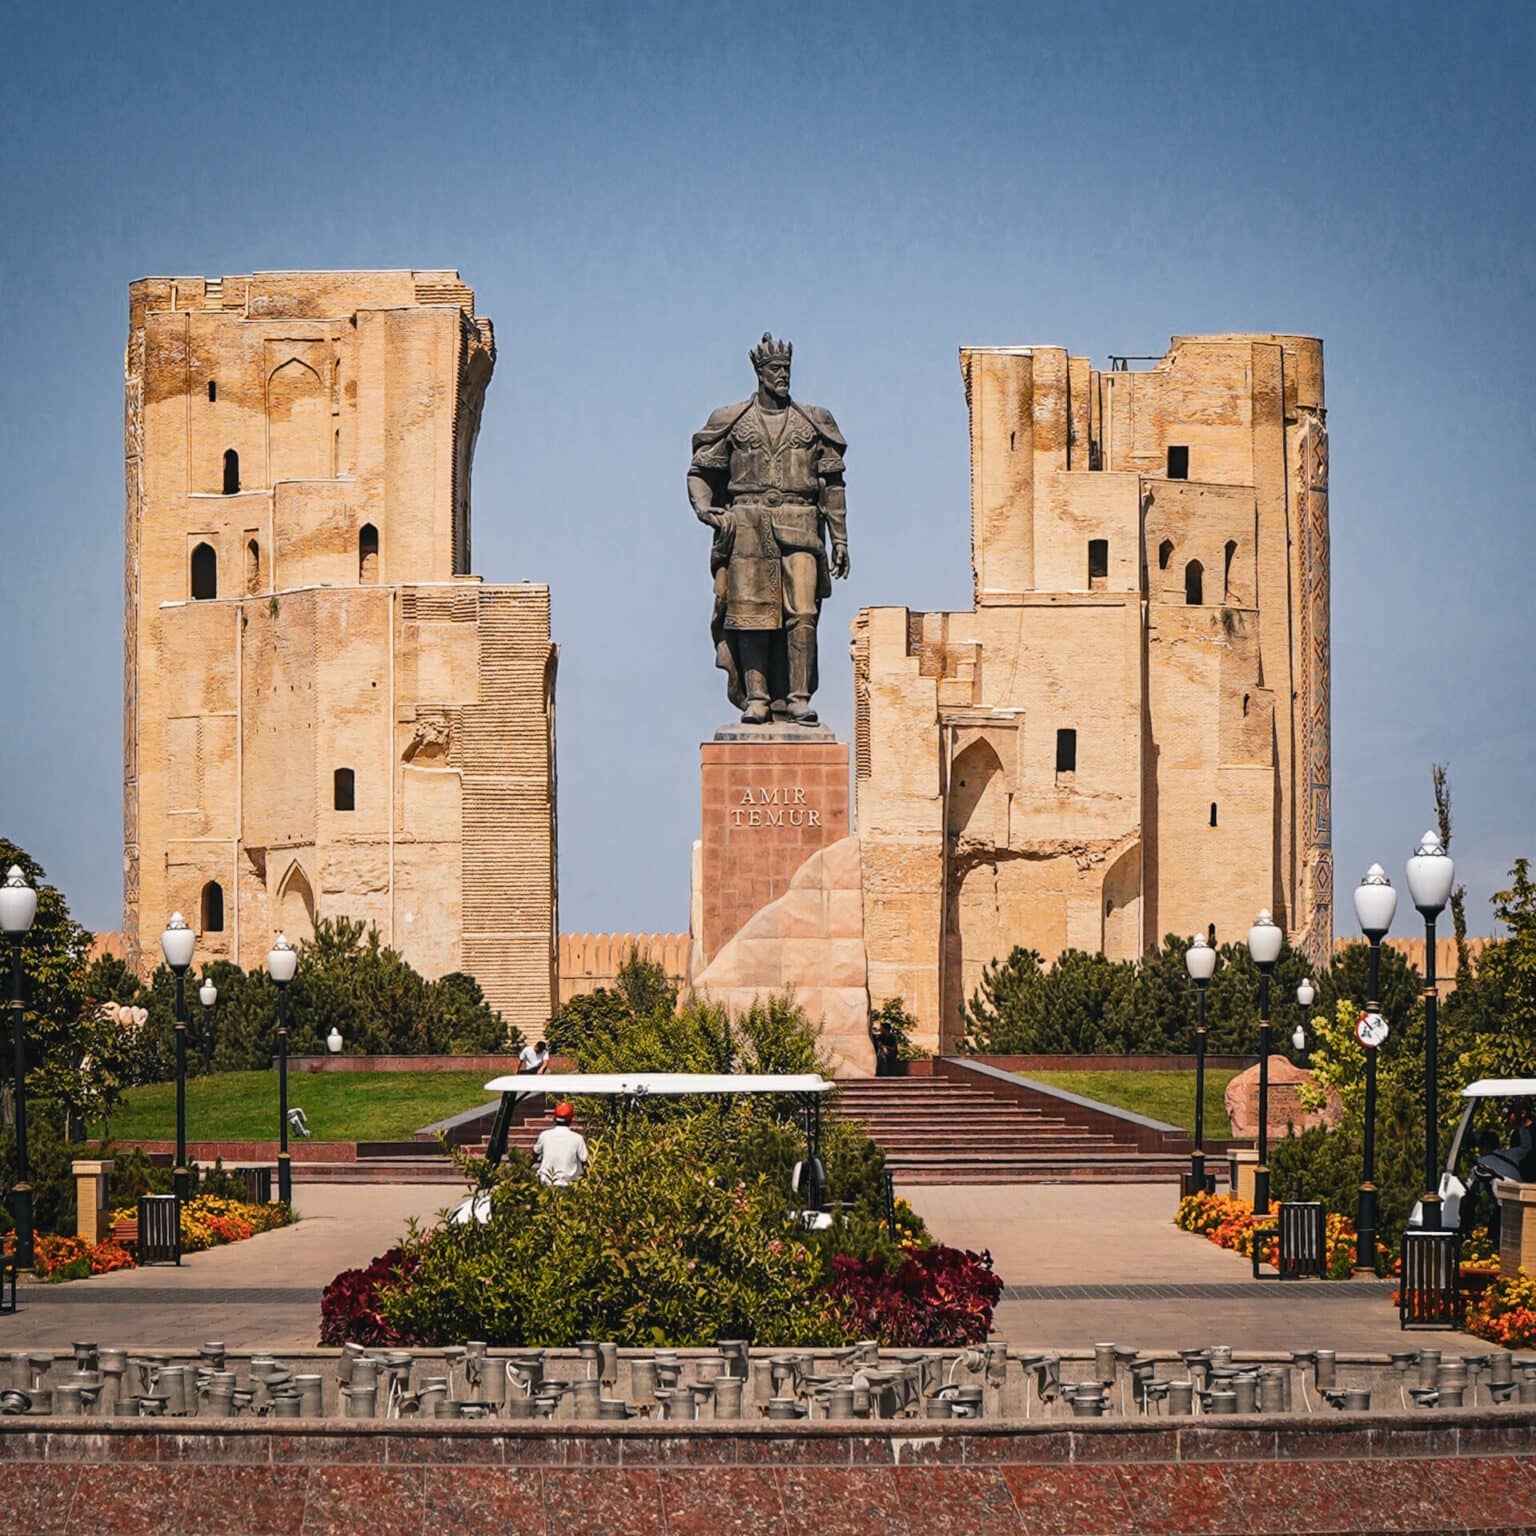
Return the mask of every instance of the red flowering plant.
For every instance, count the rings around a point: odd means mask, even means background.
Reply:
[[[373,1346],[395,1346],[410,1342],[389,1323],[380,1310],[381,1297],[391,1288],[408,1279],[418,1262],[416,1256],[404,1247],[397,1246],[374,1258],[368,1266],[341,1271],[328,1285],[322,1295],[320,1344],[334,1346],[349,1342]]]
[[[865,1261],[838,1254],[831,1259],[830,1306],[851,1338],[877,1338],[883,1345],[901,1347],[976,1345],[985,1341],[990,1330],[993,1310],[1003,1291],[1003,1280],[993,1272],[991,1255],[937,1245],[908,1251],[894,1270],[883,1255]]]

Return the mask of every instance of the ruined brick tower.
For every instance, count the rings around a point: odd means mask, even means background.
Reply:
[[[197,965],[220,957],[259,967],[276,929],[303,940],[320,916],[364,920],[427,976],[467,970],[512,1025],[538,1030],[556,1002],[554,695],[556,658],[544,585],[488,586],[470,573],[470,467],[494,357],[492,328],[455,272],[384,271],[145,279],[131,285],[127,357],[124,780],[125,948],[141,972],[159,962],[157,933],[175,909],[198,931]]]
[[[1313,338],[1268,334],[1179,337],[1152,368],[1098,370],[1061,348],[972,348],[960,354],[971,422],[974,609],[943,614],[870,607],[854,623],[856,711],[855,776],[871,998],[906,997],[931,1042],[953,1047],[985,963],[1021,944],[1052,960],[1069,946],[1132,959],[1171,933],[1240,941],[1261,906],[1321,965],[1331,952],[1328,491],[1322,345]]]

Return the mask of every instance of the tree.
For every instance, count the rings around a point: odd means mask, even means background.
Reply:
[[[1016,946],[1005,961],[992,960],[986,963],[978,990],[964,1009],[966,1052],[973,1054],[1008,1054],[1032,1052],[1041,1027],[1045,978],[1041,956],[1035,951]]]
[[[1431,767],[1438,831],[1443,848],[1449,853],[1452,833],[1452,799],[1448,776],[1448,765],[1436,763]],[[1467,940],[1467,924],[1465,906],[1465,885],[1458,883],[1451,892],[1450,901],[1457,952],[1457,966],[1458,986],[1463,977],[1470,972],[1470,952]]]

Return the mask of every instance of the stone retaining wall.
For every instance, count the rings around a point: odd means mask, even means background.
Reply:
[[[1237,1418],[1177,1428],[1158,1423],[892,1425],[555,1426],[270,1423],[145,1425],[143,1421],[0,1420],[0,1461],[6,1463],[6,1528],[27,1533],[96,1536],[101,1532],[195,1531],[202,1536],[315,1536],[379,1530],[394,1536],[439,1536],[445,1532],[594,1533],[817,1532],[819,1536],[885,1536],[903,1530],[943,1533],[1097,1532],[1117,1536],[1180,1532],[1492,1532],[1536,1529],[1536,1426],[1527,1410],[1472,1410],[1428,1419],[1401,1415],[1338,1416],[1321,1421]]]

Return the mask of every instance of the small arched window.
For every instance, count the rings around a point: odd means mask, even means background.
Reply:
[[[1208,925],[1208,944],[1214,949],[1216,946],[1216,926],[1213,922]]]
[[[1165,539],[1159,544],[1158,557],[1159,570],[1167,570],[1170,564],[1174,550],[1173,542],[1169,539]]]
[[[206,933],[222,933],[224,929],[224,896],[221,885],[215,881],[209,881],[203,886],[201,896],[201,932]]]
[[[375,525],[369,523],[360,528],[358,541],[359,559],[359,582],[365,584],[375,583],[378,579],[378,566],[379,536]]]
[[[334,772],[333,781],[333,799],[334,809],[339,812],[352,812],[355,808],[355,777],[354,770],[350,768],[337,768]]]
[[[1232,572],[1238,545],[1236,540],[1229,540],[1225,546],[1224,575],[1224,592],[1230,596],[1232,590]]]
[[[259,542],[253,538],[248,541],[246,548],[245,579],[245,588],[247,595],[254,595],[259,592],[261,580]]]
[[[1214,828],[1218,825],[1218,807],[1216,802],[1210,803],[1209,821],[1209,825]]]
[[[217,399],[217,385],[215,379],[209,379],[207,383],[207,398],[210,403],[215,403]]]
[[[204,541],[194,547],[190,560],[191,596],[193,600],[209,600],[217,597],[217,559],[213,547]]]
[[[1203,567],[1200,561],[1192,560],[1187,564],[1185,572],[1185,596],[1186,604],[1194,606],[1203,604]]]
[[[237,494],[240,490],[240,473],[238,452],[232,448],[225,451],[223,458],[223,482],[222,491],[224,495]]]
[[[1244,693],[1242,703],[1242,713],[1245,718],[1249,715],[1250,707],[1250,694]]]

